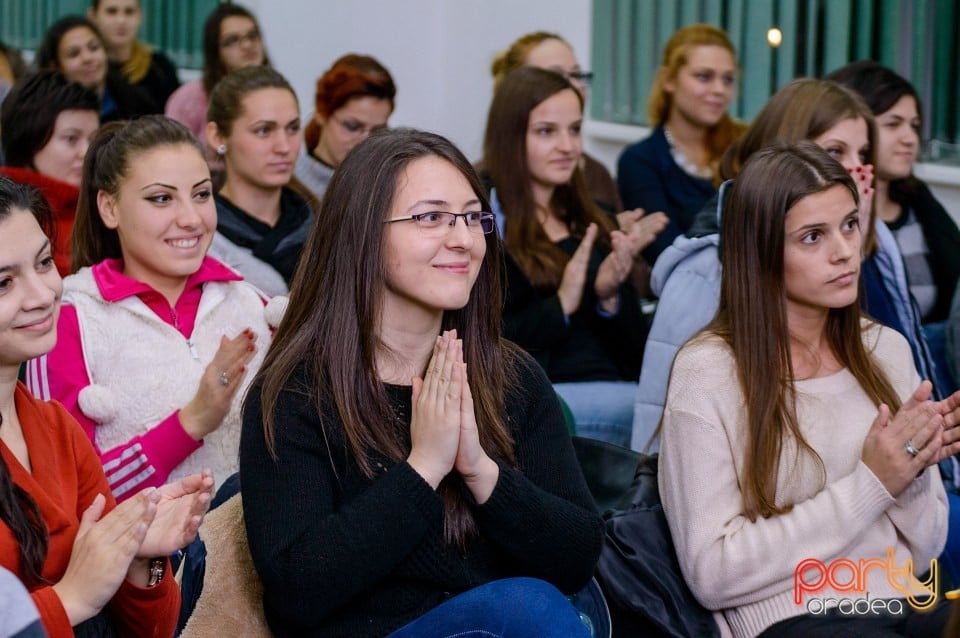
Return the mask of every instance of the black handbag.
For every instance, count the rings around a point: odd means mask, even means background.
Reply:
[[[684,581],[660,500],[657,482],[657,455],[644,455],[606,443],[574,438],[574,445],[588,484],[605,519],[605,536],[596,574],[610,608],[614,638],[644,636],[679,638],[718,638],[721,634],[711,613],[698,602]]]

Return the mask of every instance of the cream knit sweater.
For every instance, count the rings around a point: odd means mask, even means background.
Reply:
[[[796,453],[796,447],[788,445],[780,461],[776,498],[778,504],[795,504],[787,514],[753,521],[743,515],[739,481],[744,461],[746,416],[732,352],[718,336],[707,334],[690,341],[677,355],[671,376],[664,413],[659,478],[660,491],[682,572],[691,589],[705,607],[722,612],[736,638],[753,637],[780,620],[807,613],[807,597],[800,606],[794,602],[794,569],[803,559],[816,558],[828,564],[837,558],[886,558],[888,546],[894,548],[898,567],[912,557],[917,575],[925,572],[944,547],[947,529],[947,498],[935,466],[928,469],[895,500],[861,460],[862,444],[878,411],[846,368],[832,375],[796,382],[798,420],[806,440],[820,454],[825,471],[825,483],[814,459]],[[920,384],[907,342],[895,331],[872,324],[864,332],[865,343],[904,401]],[[868,571],[867,590],[871,599],[904,597],[887,582],[885,570]],[[814,596],[862,598],[863,593],[826,590]]]

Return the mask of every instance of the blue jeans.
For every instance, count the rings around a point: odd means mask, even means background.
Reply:
[[[573,606],[563,594],[552,585],[544,581],[531,578],[508,578],[487,583],[451,598],[405,626],[390,634],[389,638],[545,638],[551,637],[589,638],[590,632]]]
[[[553,384],[554,389],[568,405],[575,419],[577,435],[611,443],[624,447],[629,447],[632,434],[634,405],[637,389],[637,383],[625,381],[591,381],[589,382],[565,383]]]

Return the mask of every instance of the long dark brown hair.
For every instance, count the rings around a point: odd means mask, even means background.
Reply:
[[[568,80],[556,72],[533,67],[521,67],[507,74],[497,90],[490,106],[484,139],[484,155],[481,168],[489,175],[506,218],[504,241],[507,250],[533,285],[543,289],[557,289],[570,256],[549,239],[538,218],[532,188],[533,179],[528,166],[526,141],[530,114],[543,101],[564,90],[571,90],[583,107],[583,97]],[[582,237],[590,223],[596,223],[599,231],[597,238],[598,244],[609,246],[609,232],[615,229],[612,219],[594,204],[586,189],[582,170],[577,165],[570,182],[555,188],[551,204],[553,211],[568,227],[573,237]]]
[[[136,156],[158,147],[186,144],[194,148],[203,156],[202,150],[193,134],[179,122],[161,115],[147,115],[132,121],[112,122],[101,126],[86,153],[83,164],[79,198],[71,240],[71,271],[75,272],[109,258],[123,258],[118,232],[106,226],[100,216],[97,201],[98,192],[102,190],[115,197]]]
[[[49,532],[38,505],[28,492],[14,483],[5,460],[0,455],[0,519],[10,529],[16,543],[19,556],[19,563],[25,585],[32,586],[46,583],[42,575],[43,566],[47,556],[49,541]],[[51,226],[52,214],[45,200],[38,190],[30,186],[17,184],[5,177],[0,176],[0,224],[9,217],[14,208],[32,212],[47,234]],[[4,422],[0,415],[0,428]]]
[[[398,420],[376,368],[376,357],[386,349],[379,332],[387,276],[384,223],[407,165],[421,158],[439,157],[462,172],[485,209],[489,205],[476,172],[460,151],[442,136],[408,129],[380,130],[354,148],[333,176],[292,282],[289,306],[256,379],[261,384],[261,414],[267,446],[276,459],[274,440],[284,424],[276,420],[277,397],[289,386],[296,367],[304,366],[311,382],[308,388],[299,388],[324,420],[324,406],[335,411],[353,458],[365,476],[373,477],[372,454],[377,453],[398,461],[407,457],[410,446],[401,427],[389,427]],[[501,338],[500,241],[494,232],[485,236],[486,254],[466,307],[443,313],[442,330],[455,328],[463,340],[464,358],[468,361],[481,445],[490,453],[514,463],[513,442],[504,422],[504,392],[514,381],[504,373],[515,352]],[[439,490],[445,502],[445,534],[448,542],[461,545],[477,531],[460,480],[449,475]],[[343,451],[330,449],[331,456]]]
[[[784,274],[785,218],[788,211],[802,199],[840,185],[849,190],[855,203],[858,199],[856,186],[847,171],[813,142],[801,142],[794,145],[779,145],[753,153],[735,181],[722,220],[721,233],[726,245],[722,255],[721,295],[717,317],[706,329],[721,336],[731,347],[747,412],[746,456],[741,481],[745,514],[753,519],[787,512],[792,505],[778,506],[775,501],[777,473],[787,439],[795,440],[798,452],[813,455],[823,468],[819,456],[806,441],[797,423],[793,369],[786,312]],[[839,362],[848,368],[875,405],[886,403],[894,413],[901,405],[893,386],[864,345],[859,304],[828,310],[826,337]]]

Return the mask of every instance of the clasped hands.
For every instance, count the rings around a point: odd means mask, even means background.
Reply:
[[[668,224],[668,219],[664,213],[658,212],[647,215],[641,208],[617,214],[617,221],[621,228],[610,232],[611,251],[600,264],[594,284],[594,291],[603,310],[612,314],[618,311],[618,287],[626,280],[644,248],[650,245]],[[568,316],[576,312],[581,303],[592,249],[598,232],[596,224],[590,223],[577,249],[568,261],[557,293],[564,313]]]
[[[435,489],[446,476],[454,471],[459,474],[477,502],[483,504],[491,494],[499,476],[499,467],[485,452],[480,443],[466,364],[463,359],[463,345],[455,330],[450,330],[437,337],[425,375],[413,379],[413,400],[411,424],[411,451],[406,462]]]
[[[888,405],[882,404],[864,441],[862,459],[893,497],[899,496],[921,472],[960,451],[960,390],[940,401],[931,401],[932,383],[924,380],[913,394],[892,417]]]

